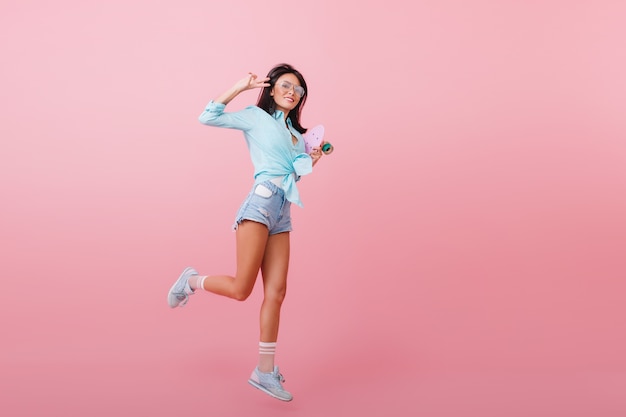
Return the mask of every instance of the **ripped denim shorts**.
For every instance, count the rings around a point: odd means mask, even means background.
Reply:
[[[242,204],[237,214],[233,229],[236,230],[239,224],[246,220],[254,221],[266,225],[270,235],[292,231],[290,210],[291,204],[286,198],[283,190],[279,187],[269,180],[253,185],[252,190]]]

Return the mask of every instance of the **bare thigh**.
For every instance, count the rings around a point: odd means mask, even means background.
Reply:
[[[266,245],[268,241],[268,230],[266,226],[260,223],[247,220],[238,225],[237,232],[237,271],[235,279],[235,298],[245,300],[251,293],[263,261]]]
[[[273,297],[278,296],[282,299],[286,290],[286,284],[288,272],[290,253],[290,236],[289,232],[285,232],[269,236],[266,246],[262,262],[262,271],[264,287],[264,291],[267,297]]]

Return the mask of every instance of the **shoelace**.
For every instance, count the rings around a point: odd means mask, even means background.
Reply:
[[[186,293],[182,292],[184,293],[180,293],[176,294],[177,299],[180,299],[180,296],[182,296],[184,297],[183,301],[179,304],[179,307],[184,307],[187,303],[189,299],[189,297]]]

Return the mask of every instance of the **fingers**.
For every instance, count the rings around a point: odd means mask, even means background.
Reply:
[[[313,160],[314,161],[315,161],[319,160],[322,156],[323,154],[320,147],[315,147],[311,149],[310,155]]]
[[[258,80],[258,82],[257,82],[259,87],[267,87],[271,85],[267,82],[271,79],[269,77],[265,77],[265,78]]]
[[[251,72],[249,72],[248,75],[248,87],[250,88],[254,88],[267,87],[271,85],[266,81],[270,80],[269,76],[262,79],[258,79],[258,75]]]

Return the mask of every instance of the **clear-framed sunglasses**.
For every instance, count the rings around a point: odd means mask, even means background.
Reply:
[[[276,84],[276,85],[285,91],[291,90],[293,88],[294,93],[299,97],[303,97],[305,93],[305,89],[301,86],[297,86],[288,81],[282,81]]]

